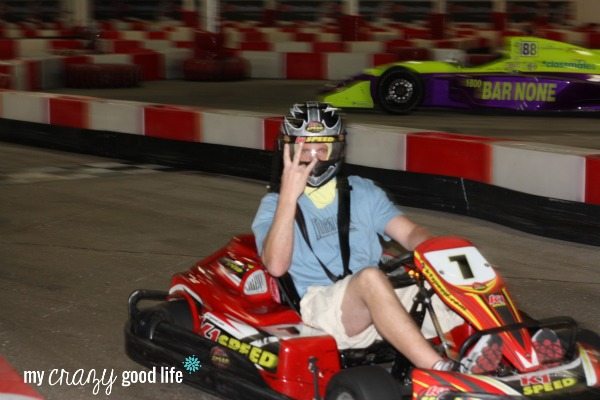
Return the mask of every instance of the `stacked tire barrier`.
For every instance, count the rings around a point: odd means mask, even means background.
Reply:
[[[131,64],[94,64],[83,63],[79,64],[65,64],[65,86],[71,88],[115,88],[134,87],[140,84],[142,77],[141,69],[139,65]]]
[[[224,38],[223,34],[199,31],[195,35],[195,40],[194,57],[184,61],[183,66],[184,79],[198,81],[220,81],[241,80],[250,76],[250,64],[243,58],[236,54],[232,51],[224,47]]]

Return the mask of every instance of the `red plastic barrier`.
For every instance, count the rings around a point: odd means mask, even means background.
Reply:
[[[600,205],[600,154],[596,155],[590,155],[586,157],[586,171],[585,194],[585,202],[593,204]]]
[[[595,49],[599,49],[600,47],[600,32],[593,31],[588,33],[587,38],[587,42],[586,47],[588,48]]]
[[[396,48],[393,52],[397,57],[398,61],[423,60],[431,60],[431,54],[430,50],[426,48],[414,47],[405,47],[403,48]]]
[[[312,48],[313,52],[318,53],[325,52],[323,53],[338,52],[345,52],[345,42],[312,42]]]
[[[294,35],[294,41],[303,42],[315,42],[317,39],[315,34],[313,33],[312,33],[299,32]]]
[[[398,56],[397,54],[391,53],[376,53],[378,54],[373,54],[372,59],[372,61],[371,65],[374,66],[386,64],[394,62],[399,61]]]
[[[8,39],[0,39],[0,59],[13,59],[17,57],[16,40]]]
[[[491,183],[491,173],[492,151],[490,143],[499,139],[437,132],[417,133],[407,135],[407,158],[406,165],[407,171],[428,174],[461,177],[472,180],[487,183]]]
[[[280,133],[281,125],[284,117],[270,117],[264,119],[264,123],[263,127],[264,131],[264,150],[273,151],[277,149],[277,139]]]
[[[134,64],[140,67],[141,71],[141,80],[160,80],[164,79],[165,75],[164,67],[165,63],[163,54],[149,50],[142,50],[131,55]]]
[[[76,128],[87,129],[89,124],[89,105],[87,100],[82,98],[67,96],[49,98],[49,114],[50,124],[53,125],[64,126]]]
[[[138,51],[143,48],[143,42],[135,40],[129,40],[120,39],[112,41],[113,47],[113,53],[130,53]]]
[[[270,42],[242,42],[239,46],[240,50],[245,51],[272,51],[272,43]]]
[[[286,53],[286,78],[291,79],[326,79],[326,57],[324,53]]]
[[[201,141],[201,132],[200,128],[201,116],[201,112],[184,107],[169,106],[161,105],[149,105],[144,108],[144,117],[145,135],[153,137],[182,141]]]
[[[71,39],[58,39],[50,41],[50,47],[54,50],[79,50],[84,49],[85,45],[83,41]]]
[[[402,39],[393,39],[395,40],[390,40],[386,42],[385,43],[385,51],[391,53],[395,51],[396,49],[401,48],[407,48],[411,47],[412,43],[410,40]]]

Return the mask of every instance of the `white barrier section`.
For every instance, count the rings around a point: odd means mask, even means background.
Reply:
[[[243,34],[242,32],[229,28],[224,28],[223,33],[224,31],[224,46],[227,48],[238,48],[240,43],[242,42]],[[174,40],[172,36],[170,36],[170,40]]]
[[[54,96],[48,94],[32,92],[12,91],[5,91],[0,93],[2,100],[2,118],[37,123],[49,124],[49,98]]]
[[[49,52],[49,41],[46,39],[21,39],[16,41],[17,45],[17,57],[38,57],[47,56]]]
[[[312,53],[312,45],[308,42],[274,42],[273,45],[273,50],[276,52],[286,52],[290,53],[294,52],[301,53]]]
[[[574,201],[583,202],[585,194],[585,156],[590,154],[591,150],[587,149],[540,143],[524,142],[507,142],[492,144],[492,184],[498,186],[526,193],[552,198]]]
[[[250,64],[250,78],[270,78],[281,79],[285,78],[285,67],[284,63],[285,55],[281,53],[265,51],[242,51],[240,56],[246,59]]]
[[[371,39],[378,42],[383,42],[400,38],[397,32],[382,31],[380,32],[372,32],[370,36],[370,40]]]
[[[172,48],[172,42],[168,40],[161,40],[156,39],[152,40],[145,40],[143,44],[143,47],[147,49],[158,51],[162,51],[167,50]]]
[[[347,43],[348,52],[355,53],[379,53],[384,52],[385,48],[384,43],[376,41],[355,41]]]
[[[130,58],[131,54],[94,54],[90,56],[92,57],[94,63],[114,63],[127,64],[131,64]]]
[[[144,107],[147,103],[112,100],[94,99],[89,102],[89,128],[94,130],[111,131],[131,134],[144,135]]]
[[[409,132],[414,133],[414,129],[376,125],[368,125],[348,124],[347,128],[348,134],[348,146],[346,152],[346,159],[348,163],[370,167],[394,170],[406,170],[406,134]]]
[[[264,33],[265,41],[273,43],[285,42],[289,42],[293,41],[293,35],[288,32],[284,32],[274,28],[263,28],[261,31]]]
[[[121,31],[122,39],[128,40],[132,40],[145,41],[146,39],[146,32],[144,31],[123,31],[122,33]]]
[[[257,149],[264,149],[264,140],[263,127],[265,115],[261,113],[241,112],[238,110],[207,110],[202,113],[202,142],[216,144]]]
[[[340,41],[340,35],[339,35],[335,33],[319,33],[316,35],[317,41],[322,42],[333,42]]]
[[[326,78],[332,80],[340,80],[356,74],[356,73],[370,66],[370,54],[362,53],[327,53],[327,64]]]
[[[171,32],[169,32],[169,39],[173,41],[193,41],[195,36],[194,33],[194,29],[189,27],[177,27]]]

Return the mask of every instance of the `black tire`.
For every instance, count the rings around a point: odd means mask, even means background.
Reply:
[[[422,103],[424,92],[424,85],[420,77],[415,73],[403,68],[392,68],[384,73],[380,78],[377,85],[377,103],[384,111],[393,114],[407,114]]]
[[[336,374],[330,381],[327,386],[325,400],[397,400],[401,398],[402,394],[400,384],[385,370],[378,366],[361,366],[343,370]]]
[[[157,305],[141,311],[139,320],[138,333],[144,337],[151,339],[155,328],[160,322],[166,322],[180,327],[186,329],[193,330],[193,325],[192,316],[188,304],[186,300],[175,300],[173,301],[166,301]]]

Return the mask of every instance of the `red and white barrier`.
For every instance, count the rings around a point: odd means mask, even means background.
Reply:
[[[354,124],[349,124],[347,129],[352,136],[346,154],[346,158],[348,163],[370,167],[394,170],[406,170],[406,140],[408,132],[414,132],[414,130],[403,128]]]
[[[586,149],[485,137],[376,125],[350,124],[348,130],[352,137],[347,150],[348,163],[371,167],[462,178],[544,197],[600,205],[600,150]],[[273,151],[282,117],[242,111],[201,109],[190,107],[107,100],[81,96],[69,96],[7,90],[1,90],[0,95],[0,118],[85,129],[120,132],[172,140],[206,143]]]
[[[581,202],[585,201],[585,180],[586,158],[590,153],[590,149],[583,149],[540,143],[518,142],[508,142],[493,144],[493,178],[491,183],[497,186],[541,196]]]
[[[145,103],[113,100],[95,99],[90,102],[88,119],[89,125],[89,129],[133,134],[140,135],[144,135],[144,111]]]
[[[235,110],[208,110],[203,112],[202,124],[203,142],[208,143],[240,147],[259,149],[264,148],[264,136],[263,131],[264,119],[268,117],[263,114],[247,112],[241,113]]]
[[[7,90],[0,92],[1,100],[1,114],[2,118],[35,123],[49,124],[49,100],[53,95],[35,92],[13,91]]]

